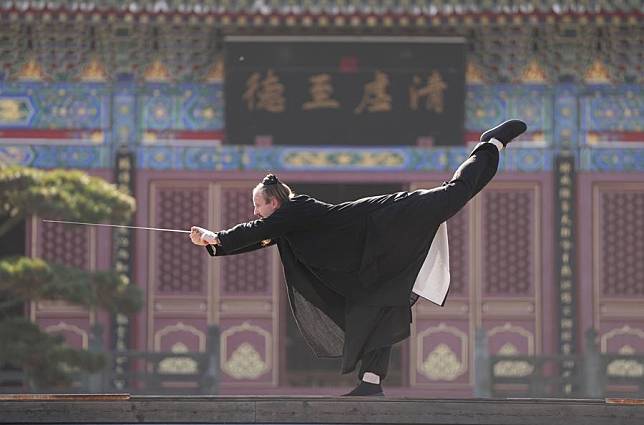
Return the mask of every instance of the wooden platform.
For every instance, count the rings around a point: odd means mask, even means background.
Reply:
[[[166,424],[175,423],[296,424],[375,424],[379,423],[488,425],[640,425],[644,424],[644,400],[579,400],[557,399],[428,399],[406,398],[360,398],[259,396],[255,397],[243,396],[191,397],[131,396],[126,394],[104,395],[0,395],[0,423],[39,423],[92,424],[107,423],[126,424],[147,423]]]

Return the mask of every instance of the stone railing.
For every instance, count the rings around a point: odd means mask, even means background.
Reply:
[[[0,370],[0,393],[70,393],[118,393],[141,394],[202,394],[213,395],[218,393],[219,367],[219,329],[213,325],[208,332],[206,352],[169,352],[125,351],[103,351],[94,338],[89,351],[103,353],[106,357],[106,368],[94,374],[78,373],[73,375],[72,387],[48,388],[37,387],[29,382],[25,374],[18,370]],[[122,366],[117,368],[117,363]]]
[[[617,397],[641,398],[644,394],[644,354],[630,353],[625,354],[601,353],[596,344],[597,334],[593,329],[586,332],[585,352],[578,354],[562,355],[489,355],[485,333],[480,328],[477,332],[477,343],[475,359],[476,377],[476,395],[480,397],[518,397],[541,398],[559,397],[594,398]]]

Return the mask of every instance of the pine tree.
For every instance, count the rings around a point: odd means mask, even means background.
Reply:
[[[43,300],[61,300],[83,306],[90,310],[104,309],[112,313],[133,314],[142,307],[142,293],[136,285],[128,283],[123,276],[111,271],[88,271],[57,264],[51,264],[39,258],[9,257],[0,259],[0,367],[18,368],[24,371],[33,388],[62,387],[70,384],[75,371],[93,372],[105,367],[104,355],[74,349],[65,344],[62,337],[48,334],[28,319],[16,313],[24,310],[25,302]],[[115,186],[99,178],[91,177],[80,171],[60,170],[48,171],[19,167],[0,168],[0,238],[29,216],[36,215],[41,218],[126,224],[135,209],[134,199],[118,190]]]

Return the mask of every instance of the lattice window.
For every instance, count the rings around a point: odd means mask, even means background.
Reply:
[[[159,292],[186,292],[190,293],[203,292],[206,282],[208,256],[201,252],[196,252],[185,234],[160,232],[156,235],[158,257],[154,260],[157,265],[157,288]],[[199,225],[206,226],[208,208],[207,203],[208,195],[206,189],[196,188],[179,188],[167,189],[158,189],[157,217],[156,226],[167,228],[187,229],[192,225]]]
[[[91,59],[97,59],[104,67],[110,79],[117,80],[123,73],[142,80],[147,69],[157,60],[162,65],[170,81],[203,81],[222,51],[221,38],[214,23],[175,17],[125,17],[95,21],[83,13],[62,18],[57,14],[16,15],[13,19],[7,14],[0,14],[0,73],[7,79],[12,79],[28,60],[34,58],[48,76],[56,80],[74,80]],[[615,22],[615,17],[604,16],[605,22],[596,22],[594,18],[555,18],[540,22],[528,21],[514,22],[519,15],[506,14],[510,5],[497,6],[503,8],[498,16],[491,15],[477,18],[472,24],[462,25],[462,17],[439,25],[441,34],[466,36],[470,47],[469,58],[477,64],[485,80],[492,83],[521,81],[527,66],[536,62],[549,82],[565,80],[582,81],[588,68],[596,59],[605,66],[611,82],[642,82],[641,65],[644,53],[640,47],[644,39],[644,34],[634,16],[621,17]],[[415,6],[396,6],[415,14],[421,11],[432,14],[442,11],[451,16],[454,5],[424,2]],[[334,4],[309,6],[315,9],[330,9],[333,13],[353,13],[368,2],[358,2],[354,5],[339,2]],[[282,6],[267,6],[277,12],[285,14],[300,13],[307,8],[287,2]],[[368,6],[365,13],[388,13],[384,5]],[[326,32],[327,28],[319,28],[314,24],[309,29],[299,28],[302,33]],[[231,2],[221,9],[234,13],[239,2]],[[475,10],[489,9],[474,2],[467,6]],[[260,26],[255,30],[261,32],[267,28]],[[354,28],[360,34],[364,29]]]
[[[601,194],[601,221],[599,225],[601,252],[600,260],[602,265],[601,282],[604,296],[631,296],[644,294],[644,263],[643,259],[644,247],[644,192],[606,192]]]
[[[115,79],[120,75],[127,74],[137,76],[142,75],[147,58],[143,26],[130,23],[118,22],[107,25],[96,25],[95,30],[105,66],[111,76]]]
[[[39,256],[49,262],[56,263],[88,270],[90,266],[89,249],[90,230],[86,227],[82,226],[74,226],[42,222],[40,225],[40,239]]]
[[[606,56],[609,66],[609,70],[612,74],[615,81],[636,82],[640,82],[644,81],[641,64],[644,62],[644,53],[641,47],[644,43],[644,33],[640,24],[639,30],[634,30],[634,26],[626,25],[610,26],[606,29],[610,43],[603,51]]]
[[[449,257],[450,267],[450,293],[456,295],[463,295],[468,282],[469,257],[468,252],[468,216],[469,208],[465,208],[451,218],[448,222]]]
[[[534,200],[531,192],[514,190],[515,191],[489,191],[485,193],[484,208],[483,267],[485,279],[484,286],[486,295],[528,295],[533,281],[532,246],[534,235],[532,229],[532,220],[536,219],[531,212]]]
[[[142,77],[148,67],[157,60],[165,66],[171,79],[175,81],[182,81],[203,78],[214,61],[220,46],[215,45],[216,36],[214,28],[204,25],[191,25],[166,23],[162,25],[150,24],[143,26],[132,23],[121,22],[112,26],[100,28],[102,37],[106,42],[105,49],[110,52],[108,56],[112,66],[117,73],[127,73]]]
[[[17,69],[18,64],[24,60],[23,55],[25,48],[22,44],[26,41],[21,32],[21,23],[17,22],[9,22],[7,19],[0,22],[0,75],[4,74],[4,78],[9,78]]]
[[[92,43],[93,35],[88,24],[81,22],[60,22],[56,20],[47,22],[23,22],[19,24],[11,23],[9,27],[13,32],[5,35],[6,41],[18,55],[17,61],[4,63],[8,78],[14,76],[25,61],[34,59],[43,67],[47,76],[56,80],[68,80],[77,75],[82,65],[86,64],[90,51],[96,45]],[[5,62],[4,57],[0,61]]]
[[[227,257],[222,262],[223,292],[227,294],[242,294],[265,293],[270,289],[271,275],[271,249],[264,249],[250,253]],[[253,219],[253,210],[251,196],[251,192],[249,188],[241,189],[224,189],[222,195],[224,210],[222,222],[224,228],[229,228],[241,222],[245,222]]]
[[[643,54],[636,46],[640,46],[644,38],[644,33],[631,24],[611,25],[602,25],[591,23],[582,26],[577,22],[564,23],[556,22],[541,26],[521,25],[500,25],[478,26],[460,31],[461,35],[467,37],[471,47],[469,57],[481,69],[484,80],[491,82],[524,81],[526,72],[531,64],[536,64],[544,74],[545,80],[549,82],[568,81],[583,81],[590,67],[598,60],[605,67],[610,81],[619,82],[634,82],[641,81],[641,66]]]

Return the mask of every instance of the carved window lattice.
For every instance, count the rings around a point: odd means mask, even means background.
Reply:
[[[91,60],[99,60],[110,79],[116,79],[119,74],[127,74],[142,78],[149,65],[158,60],[166,66],[171,80],[179,81],[204,78],[215,61],[219,48],[215,42],[215,28],[209,26],[166,23],[141,25],[136,22],[120,20],[112,23],[95,23],[70,19],[62,23],[56,18],[47,22],[37,21],[32,22],[0,20],[0,64],[0,69],[7,71],[7,79],[15,76],[26,61],[33,59],[39,63],[49,78],[61,81],[74,80]]]
[[[239,294],[248,294],[265,293],[270,289],[271,275],[271,249],[263,249],[254,252],[222,258],[223,292],[230,295]],[[241,189],[224,189],[222,195],[224,210],[222,222],[224,228],[229,228],[239,223],[254,220],[251,193],[249,188]]]
[[[469,56],[483,72],[486,82],[519,82],[524,80],[524,74],[531,63],[537,63],[543,72],[546,82],[573,81],[583,81],[594,61],[598,61],[606,67],[608,79],[613,82],[635,82],[642,81],[640,65],[642,61],[642,53],[635,47],[642,44],[644,35],[634,24],[611,25],[583,24],[572,23],[549,23],[542,26],[523,25],[500,25],[480,26],[468,30],[467,37],[471,45]]]
[[[468,247],[468,225],[467,220],[469,208],[465,208],[458,213],[449,220],[447,225],[448,229],[449,252],[450,272],[450,293],[453,294],[463,295],[468,281],[468,263],[469,259],[467,245]]]
[[[483,267],[485,279],[484,286],[486,295],[528,295],[533,281],[532,246],[534,235],[532,229],[532,222],[535,218],[531,212],[534,200],[531,192],[518,191],[490,191],[485,194],[484,211]]]
[[[516,80],[521,71],[523,65],[527,62],[526,51],[530,51],[530,32],[521,27],[509,26],[491,26],[471,30],[467,39],[472,41],[470,56],[481,68],[486,79],[490,81],[507,82]]]
[[[644,192],[607,192],[601,194],[602,219],[599,225],[601,248],[602,246],[600,260],[602,265],[601,282],[604,296],[631,296],[644,294],[644,263],[643,259],[644,247]]]
[[[40,64],[48,77],[57,80],[66,80],[78,74],[83,64],[87,61],[94,38],[89,25],[77,22],[62,22],[55,21],[30,23],[14,21],[12,22],[3,22],[0,26],[0,35],[5,41],[0,61],[7,72],[7,78],[14,76],[23,65],[25,61],[34,60]]]
[[[157,288],[160,293],[176,292],[189,293],[202,293],[206,285],[208,257],[205,252],[196,251],[185,234],[158,232],[156,236],[157,244],[156,272]],[[157,217],[156,226],[164,228],[186,229],[193,225],[200,225],[207,228],[208,195],[206,189],[196,188],[186,188],[184,189],[162,189],[158,190]]]
[[[90,260],[88,251],[90,230],[83,226],[77,226],[65,225],[54,223],[40,223],[40,238],[41,242],[39,256],[49,262],[55,263],[87,270],[90,266]]]
[[[221,43],[217,41],[217,25],[211,24],[167,21],[139,23],[138,19],[92,22],[87,19],[76,19],[71,13],[62,21],[55,14],[46,21],[37,13],[28,19],[23,15],[11,20],[8,13],[0,15],[0,70],[6,80],[14,78],[26,61],[34,57],[49,77],[55,80],[74,80],[91,59],[99,59],[111,81],[124,74],[143,80],[146,70],[157,60],[166,68],[170,81],[201,81],[208,75],[221,53]],[[540,66],[548,82],[567,81],[583,81],[585,73],[593,61],[598,60],[606,66],[610,80],[619,83],[635,83],[643,81],[641,69],[644,33],[634,19],[623,19],[614,24],[608,15],[605,23],[596,23],[594,19],[584,22],[576,18],[569,22],[561,19],[538,23],[514,23],[512,14],[489,18],[489,23],[441,25],[441,31],[446,34],[467,37],[470,48],[468,56],[480,69],[485,80],[490,83],[521,81],[527,65],[534,61]],[[302,33],[314,33],[325,30],[313,24],[309,29],[299,28]],[[434,4],[425,11],[437,10]]]

